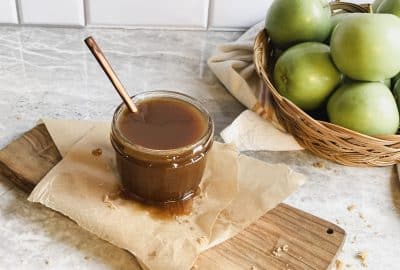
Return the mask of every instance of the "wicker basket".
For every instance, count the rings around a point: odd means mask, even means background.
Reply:
[[[273,54],[268,35],[266,31],[261,31],[256,38],[254,48],[254,58],[257,71],[265,84],[266,88],[271,92],[273,98],[272,103],[277,118],[280,123],[302,146],[318,156],[331,160],[344,165],[365,167],[368,166],[383,166],[394,165],[400,161],[400,135],[396,135],[373,137],[364,135],[342,127],[323,121],[318,121],[314,119],[295,105],[290,101],[279,94],[272,82],[272,72],[274,63],[272,55]],[[335,1],[331,3],[331,7],[332,11],[336,11],[341,10],[345,12],[369,12],[369,5],[359,5]]]

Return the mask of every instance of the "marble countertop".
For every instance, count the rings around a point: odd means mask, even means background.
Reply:
[[[200,99],[214,116],[217,132],[222,131],[244,108],[223,87],[207,67],[206,61],[217,44],[233,40],[240,36],[240,32],[210,32],[164,31],[110,29],[74,29],[29,27],[25,28],[1,26],[0,31],[0,147],[4,146],[23,132],[33,127],[39,118],[110,119],[119,98],[82,42],[87,35],[93,35],[101,45],[120,77],[131,94],[147,90],[170,89],[181,91]],[[248,154],[271,163],[286,163],[294,169],[308,176],[309,182],[285,201],[291,205],[338,224],[345,229],[348,236],[339,258],[346,265],[343,269],[365,269],[355,255],[361,251],[368,252],[368,269],[394,269],[400,265],[400,185],[395,167],[377,168],[349,168],[320,159],[305,151],[299,152],[246,152]],[[73,222],[59,214],[40,206],[27,202],[27,195],[6,180],[0,180],[0,269],[128,269],[136,262],[131,255],[85,231]]]

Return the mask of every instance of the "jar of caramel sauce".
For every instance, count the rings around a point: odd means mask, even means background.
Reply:
[[[138,108],[138,113],[132,113],[123,103],[116,109],[113,119],[111,133],[111,142],[116,153],[117,168],[120,175],[125,194],[142,202],[152,204],[159,204],[182,201],[193,197],[202,178],[208,153],[213,143],[214,127],[212,119],[206,109],[196,100],[186,95],[170,91],[150,91],[133,96],[132,100]]]

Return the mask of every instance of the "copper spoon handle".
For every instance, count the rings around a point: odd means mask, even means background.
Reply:
[[[135,114],[138,110],[125,89],[118,77],[114,71],[103,53],[100,48],[92,37],[87,37],[84,41],[102,68],[122,99],[128,108]]]

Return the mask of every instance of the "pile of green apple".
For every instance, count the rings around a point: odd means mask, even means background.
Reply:
[[[274,0],[267,13],[265,26],[272,43],[275,52],[282,52],[276,62],[273,74],[274,85],[282,96],[286,97],[299,107],[305,111],[326,110],[330,122],[370,136],[395,134],[399,127],[400,83],[400,17],[400,0],[376,0],[373,4],[374,13],[342,13],[331,15],[331,10],[327,0]]]

